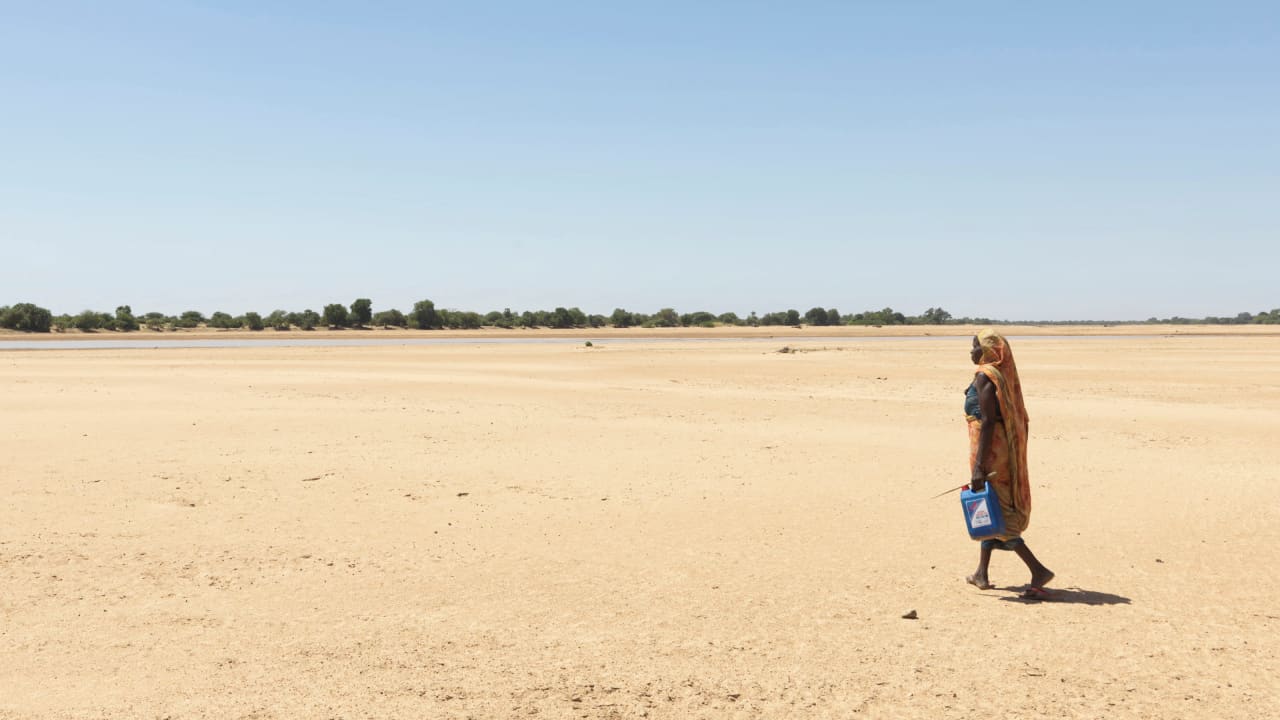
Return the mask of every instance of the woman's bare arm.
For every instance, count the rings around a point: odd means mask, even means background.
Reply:
[[[985,467],[985,463],[996,425],[1000,420],[1000,410],[995,386],[985,374],[977,373],[974,384],[977,391],[982,417],[975,463],[971,478],[970,485],[973,490],[980,491],[984,488],[988,472],[994,469]]]

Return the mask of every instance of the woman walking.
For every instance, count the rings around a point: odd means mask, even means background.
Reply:
[[[970,443],[971,489],[980,492],[989,481],[995,489],[1006,524],[1005,533],[996,537],[982,540],[977,570],[965,580],[981,589],[990,589],[988,569],[992,549],[1013,550],[1031,571],[1031,583],[1021,597],[1029,599],[1044,599],[1049,595],[1043,588],[1055,575],[1040,563],[1021,537],[1029,523],[1031,500],[1027,466],[1028,420],[1018,373],[1012,351],[1007,340],[993,329],[985,328],[974,337],[971,359],[978,368],[973,381],[966,391],[965,408]]]

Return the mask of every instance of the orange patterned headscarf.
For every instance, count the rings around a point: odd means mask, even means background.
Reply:
[[[995,386],[1006,436],[1011,446],[1009,456],[1010,476],[1014,486],[1013,498],[1015,506],[1024,512],[1030,510],[1031,501],[1027,463],[1027,446],[1029,419],[1027,414],[1018,372],[1011,348],[1007,340],[992,328],[984,328],[978,332],[977,337],[982,353],[978,368]]]

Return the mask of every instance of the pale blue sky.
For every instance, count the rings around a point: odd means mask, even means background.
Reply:
[[[45,2],[0,2],[0,304],[31,301],[60,313],[130,304],[136,312],[301,310],[370,296],[377,311],[431,297],[441,307],[475,310],[552,308],[762,312],[819,305],[851,312],[888,306],[912,314],[940,305],[955,314],[1012,319],[1133,319],[1234,314],[1280,307],[1280,4],[1272,3],[578,2]]]

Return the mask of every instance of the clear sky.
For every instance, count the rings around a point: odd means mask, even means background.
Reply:
[[[554,308],[761,312],[822,306],[852,312],[889,306],[911,315],[937,305],[955,314],[1010,319],[1119,319],[1237,314],[1280,307],[1280,4],[1272,2],[711,2],[253,2],[0,0],[0,303],[33,302],[60,313],[130,304],[135,312],[302,310],[369,296],[377,311],[430,297],[440,307],[474,310]]]

